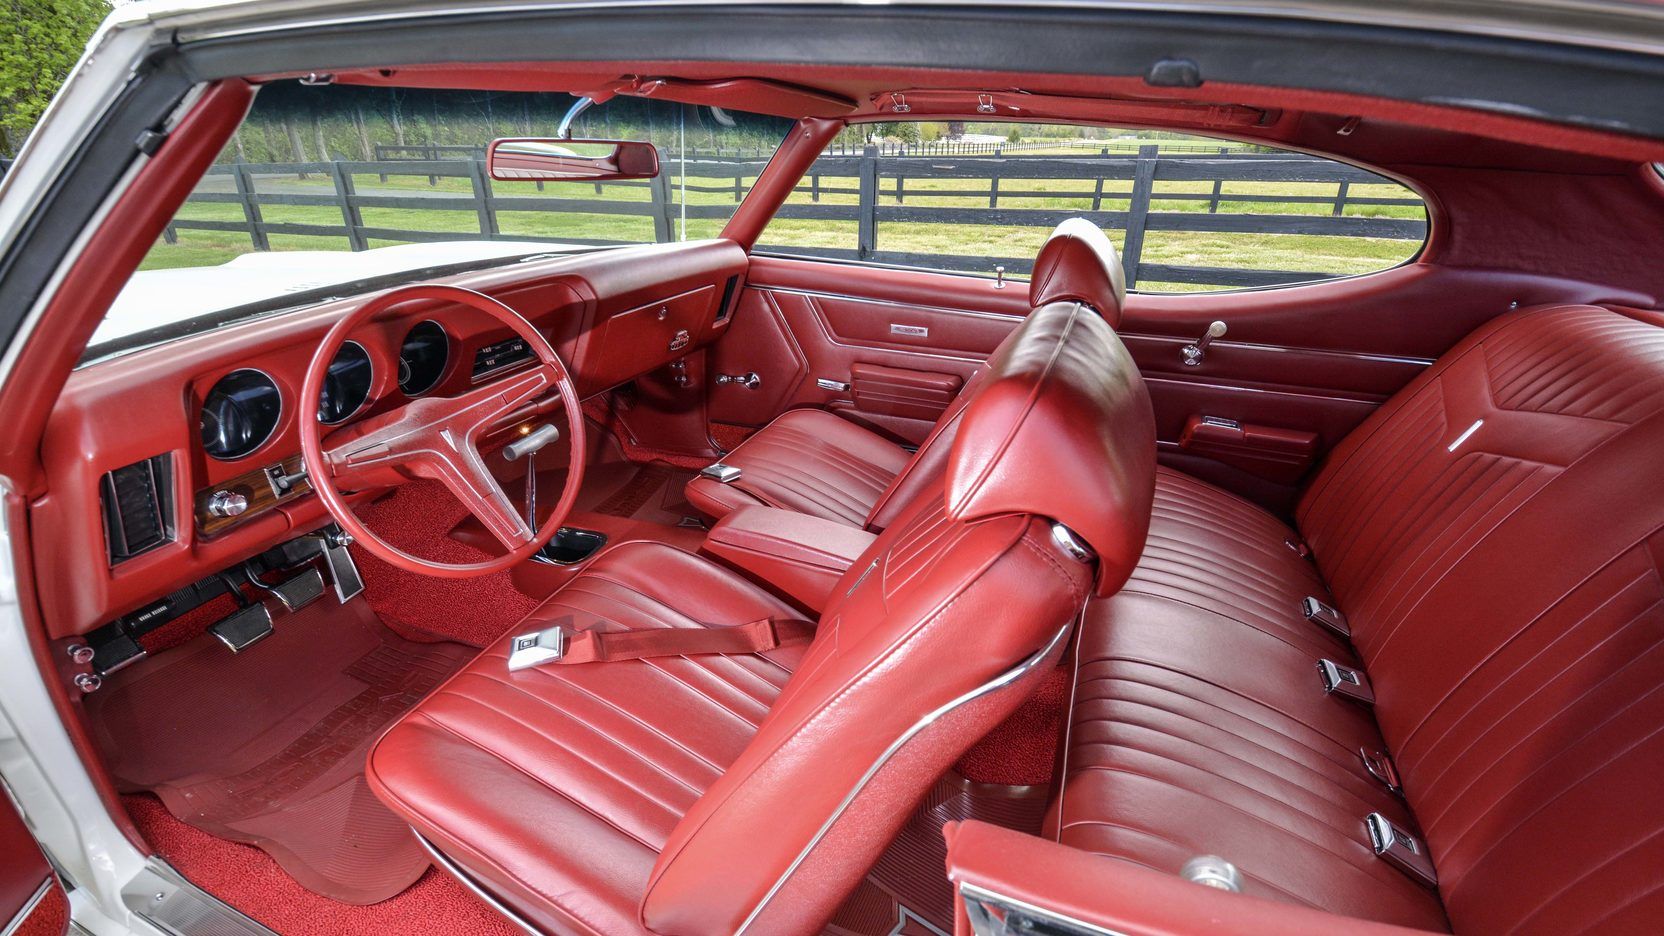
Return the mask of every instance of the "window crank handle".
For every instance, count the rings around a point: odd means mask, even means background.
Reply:
[[[1198,366],[1202,363],[1207,349],[1213,340],[1226,334],[1227,328],[1226,323],[1216,320],[1209,324],[1203,336],[1196,342],[1186,345],[1182,350],[1183,364],[1187,366]]]

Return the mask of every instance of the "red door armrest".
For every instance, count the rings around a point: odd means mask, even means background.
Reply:
[[[1019,913],[1054,915],[1127,936],[1187,936],[1227,932],[1247,936],[1330,936],[1342,932],[1359,936],[1402,936],[1427,932],[1336,915],[1315,909],[1217,890],[1143,867],[1062,845],[1038,837],[974,821],[947,823],[943,831],[948,841],[947,870],[955,892],[955,936],[973,936],[967,909],[967,896],[998,913],[1015,906]]]
[[[876,538],[874,534],[836,522],[781,509],[748,504],[728,513],[709,532],[701,549],[818,613],[823,610],[837,582]]]
[[[1187,421],[1178,444],[1184,451],[1218,460],[1279,483],[1292,484],[1304,476],[1316,458],[1318,437],[1314,432],[1240,423],[1235,420],[1193,415]]]

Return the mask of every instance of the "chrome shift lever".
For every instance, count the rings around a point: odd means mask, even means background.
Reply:
[[[515,460],[522,457],[526,458],[526,523],[534,535],[537,531],[537,526],[535,506],[536,500],[536,453],[542,448],[560,439],[559,429],[551,424],[543,424],[505,446],[503,452],[506,459]]]

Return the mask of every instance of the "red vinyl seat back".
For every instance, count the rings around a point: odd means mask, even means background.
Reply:
[[[1439,872],[1440,888],[1455,932],[1552,932],[1637,927],[1664,904],[1656,873],[1664,864],[1664,802],[1658,795],[1664,764],[1664,501],[1664,329],[1605,308],[1560,305],[1503,315],[1456,347],[1338,446],[1298,507],[1298,524],[1351,627],[1353,641],[1375,688],[1377,718]]]
[[[1118,588],[1141,549],[1153,495],[1154,421],[1148,394],[1126,350],[1103,319],[1073,301],[1039,308],[995,358],[963,412],[944,486],[917,498],[840,582],[809,651],[745,752],[683,818],[660,854],[642,908],[643,925],[656,932],[686,934],[810,932],[823,925],[900,828],[919,797],[972,743],[1010,712],[1063,653],[1068,633],[1096,579],[1101,587]],[[1054,469],[1096,478],[1093,485],[1036,484]],[[1073,539],[1055,532],[1054,521],[1079,534]]]

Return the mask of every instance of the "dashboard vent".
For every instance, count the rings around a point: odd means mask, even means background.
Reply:
[[[737,274],[728,278],[717,311],[715,322],[721,322],[727,319],[731,312],[733,298],[740,278]]]
[[[101,497],[111,566],[174,540],[172,474],[172,458],[164,454],[111,471],[102,477]]]

